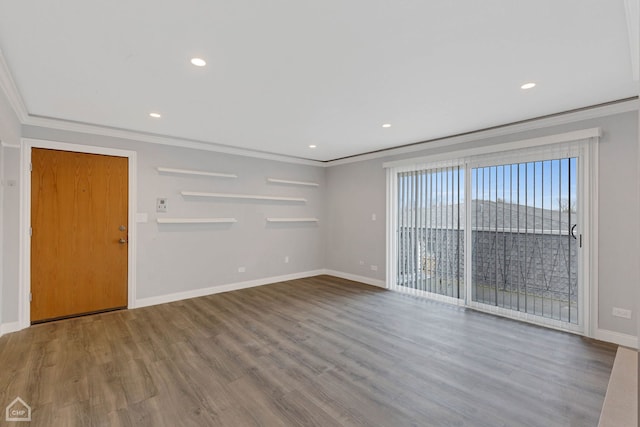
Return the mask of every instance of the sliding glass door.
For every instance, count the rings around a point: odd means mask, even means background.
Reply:
[[[574,331],[584,331],[589,305],[589,294],[584,289],[583,281],[590,270],[583,260],[590,253],[582,236],[591,216],[583,207],[590,206],[589,197],[593,179],[585,169],[593,145],[582,142],[550,148],[537,148],[464,158],[438,163],[427,163],[420,167],[404,167],[389,171],[389,191],[390,211],[388,280],[392,289],[446,301],[514,318]]]
[[[484,166],[471,168],[471,238],[472,242],[471,265],[471,302],[486,306],[492,306],[577,325],[580,306],[580,290],[578,286],[578,252],[581,240],[576,230],[578,226],[577,157]]]

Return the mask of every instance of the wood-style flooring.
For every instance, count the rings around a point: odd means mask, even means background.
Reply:
[[[120,311],[38,325],[0,338],[0,407],[4,424],[4,407],[18,395],[32,407],[32,426],[310,426],[542,426],[597,426],[616,347],[580,337],[327,276],[320,276],[138,309]]]

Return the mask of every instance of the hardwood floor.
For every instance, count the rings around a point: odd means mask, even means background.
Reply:
[[[0,410],[18,395],[33,408],[31,426],[91,425],[100,426],[290,426],[294,425],[403,426],[596,426],[617,347],[575,336],[327,276],[320,276],[139,309],[107,313],[38,325],[0,338]]]

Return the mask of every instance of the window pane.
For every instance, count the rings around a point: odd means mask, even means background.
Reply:
[[[472,301],[577,324],[578,318],[577,266],[579,241],[571,232],[577,222],[576,201],[577,158],[558,159],[475,168],[471,170]]]

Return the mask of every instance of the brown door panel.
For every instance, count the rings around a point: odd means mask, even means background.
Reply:
[[[128,158],[43,149],[33,149],[32,153],[31,218],[33,232],[31,240],[31,322],[127,306],[127,244],[120,243],[120,239],[127,240],[128,184]]]

